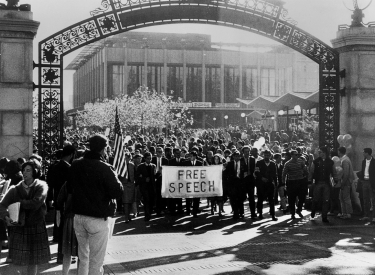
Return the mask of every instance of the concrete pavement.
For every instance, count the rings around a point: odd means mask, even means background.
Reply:
[[[359,222],[359,217],[355,216],[349,220],[343,220],[331,216],[329,224],[322,223],[320,216],[311,221],[309,211],[303,211],[304,219],[291,220],[289,215],[284,215],[280,212],[277,213],[279,220],[275,222],[271,221],[270,217],[267,213],[264,220],[252,221],[247,211],[245,219],[235,221],[231,219],[230,206],[226,204],[224,217],[220,218],[216,215],[212,216],[208,208],[204,209],[205,201],[201,205],[202,213],[196,218],[189,216],[171,216],[155,218],[148,222],[143,221],[143,216],[139,217],[129,223],[125,223],[123,217],[117,217],[113,236],[109,241],[105,263],[105,274],[190,274],[336,274],[375,274],[375,224]],[[42,268],[41,274],[61,274],[61,265],[56,265],[56,260],[52,260],[50,264]],[[4,264],[0,264],[0,274],[11,274],[11,266]],[[57,248],[56,244],[51,244],[51,248],[54,258]],[[7,251],[3,251],[1,258],[2,263]],[[76,265],[74,265],[71,274],[76,274]]]

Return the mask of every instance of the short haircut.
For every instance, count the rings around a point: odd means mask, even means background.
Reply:
[[[108,138],[103,135],[97,134],[90,137],[89,142],[90,150],[93,152],[100,153],[108,144]]]
[[[370,154],[368,155],[372,155],[372,149],[370,148],[364,148],[363,152],[364,150],[364,153]]]
[[[252,150],[251,149],[248,145],[246,145],[241,148],[242,152],[246,149]]]
[[[319,150],[326,154],[327,157],[329,155],[328,148],[324,146],[320,147]]]
[[[143,156],[146,160],[147,157],[152,157],[151,153],[149,152],[145,152]]]
[[[67,145],[63,148],[62,153],[62,157],[68,156],[74,154],[76,150],[74,146],[70,145]]]
[[[345,156],[346,152],[346,148],[342,146],[343,147],[339,147],[338,151],[342,154],[344,154]]]
[[[271,151],[269,150],[265,150],[264,149],[263,154],[268,154],[272,155]]]
[[[32,159],[22,164],[22,173],[27,166],[31,166],[33,173],[32,175],[34,179],[38,179],[41,175],[41,166],[40,162],[36,159]]]
[[[280,157],[281,159],[281,154],[280,153],[276,153],[275,155],[274,153],[274,157],[273,155],[274,159],[278,159]]]

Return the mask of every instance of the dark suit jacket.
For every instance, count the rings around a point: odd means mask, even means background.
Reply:
[[[275,165],[276,163],[277,177],[277,187],[280,187],[285,185],[282,182],[282,174],[284,167],[284,166],[281,162],[280,164],[280,168],[278,168],[276,162]]]
[[[370,162],[369,171],[369,179],[371,186],[374,192],[375,188],[375,160],[373,157]],[[357,175],[360,180],[364,180],[364,174],[366,165],[366,161],[365,158],[362,162],[362,167],[361,171],[357,173]]]
[[[276,186],[277,182],[277,173],[276,166],[275,162],[271,161],[270,160],[270,164],[267,166],[264,160],[264,158],[256,163],[256,167],[260,167],[259,168],[260,171],[255,173],[257,178],[257,183],[260,184],[265,184],[261,179],[263,177],[268,179],[268,183],[274,183]]]
[[[150,164],[151,167],[147,166],[146,167],[146,163],[142,163],[137,167],[136,172],[136,178],[137,184],[139,184],[141,190],[149,189],[152,190],[154,189],[155,177],[155,171],[156,167],[155,164],[151,163]],[[146,183],[146,178],[149,177],[151,181],[147,182]]]
[[[66,162],[62,160],[60,160],[50,167],[50,168],[47,175],[47,183],[49,188],[48,197],[48,201],[53,200],[56,202],[59,194],[60,190],[66,181],[69,173],[69,169],[71,165]]]
[[[162,166],[168,166],[169,164],[169,162],[167,158],[163,157],[161,159],[162,161],[161,162]],[[157,168],[157,157],[155,156],[153,157],[152,158],[151,162],[153,165],[154,163]],[[161,173],[157,172],[156,174],[156,178],[160,178],[161,177]]]
[[[178,164],[176,158],[174,158],[169,161],[169,166],[183,166],[183,163],[187,161],[186,160],[185,158],[180,158],[180,162]]]
[[[193,166],[191,160],[189,159],[190,160],[186,160],[181,166]],[[201,161],[197,159],[196,159],[194,167],[195,166],[204,166],[202,161]]]
[[[245,184],[254,183],[254,174],[256,162],[254,157],[251,157],[250,156],[248,165],[247,165],[244,157],[243,156],[240,160],[242,168],[243,167],[244,170],[243,173],[244,182]],[[245,178],[245,173],[248,173]],[[250,170],[250,172],[247,171]]]

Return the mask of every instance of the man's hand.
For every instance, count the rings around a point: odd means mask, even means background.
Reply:
[[[5,219],[7,226],[12,226],[18,223],[15,222],[7,216],[6,215]]]

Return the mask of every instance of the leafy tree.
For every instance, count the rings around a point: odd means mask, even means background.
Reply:
[[[78,126],[83,127],[99,127],[103,129],[109,127],[113,127],[114,123],[116,106],[118,108],[120,124],[122,128],[130,129],[137,126],[139,129],[162,128],[170,126],[175,126],[183,128],[189,123],[193,123],[187,108],[175,108],[178,103],[173,101],[163,93],[158,93],[154,90],[150,90],[146,87],[141,87],[131,96],[123,95],[114,99],[109,100],[107,99],[101,102],[90,103],[86,103],[84,111],[78,112],[77,117]]]

